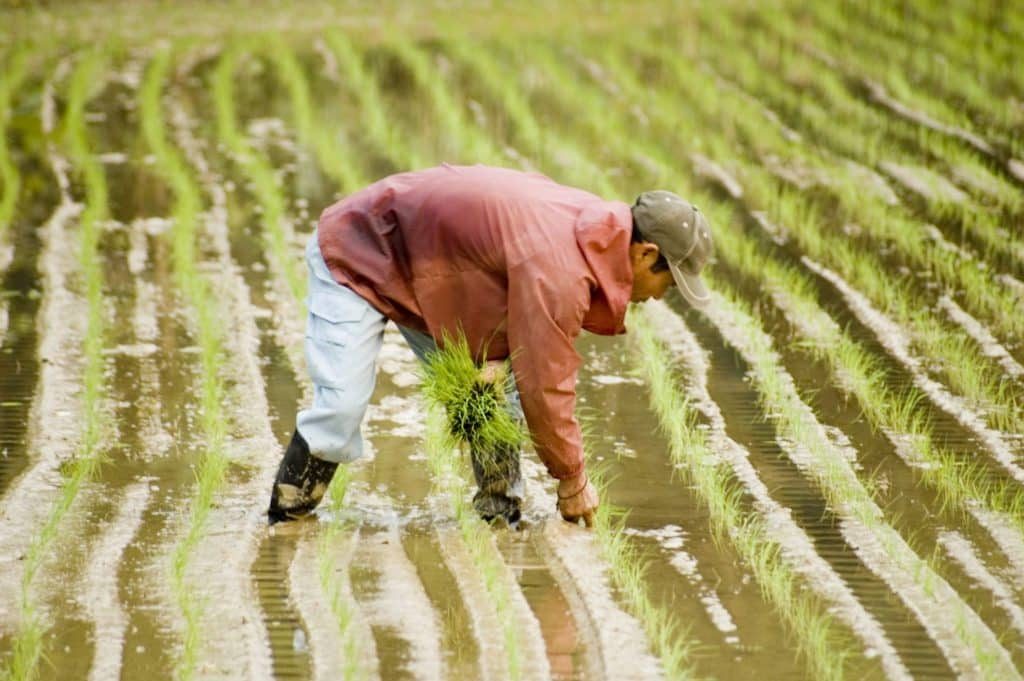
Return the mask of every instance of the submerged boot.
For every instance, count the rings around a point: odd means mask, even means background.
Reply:
[[[518,447],[512,447],[489,454],[471,452],[471,458],[478,489],[473,499],[473,506],[480,516],[488,523],[503,521],[513,529],[517,528],[521,518],[521,503],[523,495],[523,484],[520,472],[520,451]]]
[[[285,452],[274,482],[268,512],[268,520],[270,525],[283,521],[297,519],[310,513],[322,499],[339,463],[325,461],[312,455],[306,442],[300,433],[296,430]]]

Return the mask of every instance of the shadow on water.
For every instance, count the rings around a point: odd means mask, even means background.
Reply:
[[[469,613],[462,599],[452,596],[459,593],[457,582],[445,563],[435,535],[432,531],[410,527],[403,535],[403,544],[431,603],[438,616],[442,639],[442,652],[447,677],[454,679],[478,678],[480,674],[478,662],[480,654]]]
[[[552,679],[563,681],[583,679],[586,671],[584,663],[585,643],[573,617],[567,600],[548,567],[529,538],[505,531],[497,534],[497,543],[506,563],[513,572],[528,604],[539,624],[544,641]]]
[[[26,468],[28,453],[26,449],[31,407],[37,386],[40,368],[38,355],[40,302],[42,293],[38,262],[41,246],[39,230],[59,203],[59,192],[45,159],[45,144],[38,123],[25,114],[15,117],[7,132],[14,159],[22,176],[22,191],[17,204],[17,211],[5,237],[13,249],[12,261],[2,276],[0,295],[7,300],[9,319],[8,328],[0,346],[0,493],[6,490],[13,479]]]

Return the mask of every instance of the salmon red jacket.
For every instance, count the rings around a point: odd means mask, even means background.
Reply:
[[[318,240],[324,259],[336,281],[353,289],[390,320],[440,338],[462,332],[480,360],[510,358],[534,447],[551,474],[558,479],[574,476],[583,468],[581,433],[574,414],[576,378],[580,360],[573,343],[582,328],[604,336],[622,333],[633,280],[629,252],[632,217],[627,203],[608,201],[580,189],[563,186],[542,175],[492,167],[447,165],[389,176],[325,209],[318,223]]]

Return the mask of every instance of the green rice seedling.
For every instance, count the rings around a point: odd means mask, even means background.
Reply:
[[[101,225],[109,210],[106,180],[102,167],[90,152],[84,110],[95,91],[106,63],[106,56],[98,51],[88,51],[82,55],[72,74],[68,87],[68,102],[63,124],[62,138],[75,167],[81,174],[85,193],[85,205],[79,221],[78,263],[87,321],[82,345],[83,367],[81,401],[80,443],[77,456],[63,468],[59,494],[44,523],[32,541],[22,562],[21,598],[19,604],[20,621],[11,646],[12,655],[0,672],[0,679],[38,679],[46,624],[41,618],[33,591],[35,579],[57,534],[61,523],[84,484],[94,477],[103,459],[102,447],[109,428],[109,419],[102,405],[106,393],[103,351],[105,332],[102,265],[98,250]]]
[[[11,160],[8,148],[7,130],[10,114],[12,97],[18,90],[27,73],[28,50],[25,46],[19,44],[8,57],[4,66],[4,76],[0,84],[0,192],[0,239],[3,239],[13,217],[21,186],[20,172]]]
[[[368,183],[359,172],[358,165],[351,162],[352,152],[345,138],[345,134],[336,124],[326,125],[314,109],[309,86],[304,70],[291,49],[279,36],[271,36],[268,54],[288,92],[295,126],[301,143],[312,150],[321,166],[338,185],[342,193],[351,193]]]
[[[465,336],[460,333],[454,337],[445,335],[436,351],[431,354],[422,371],[423,381],[422,390],[429,403],[444,409],[447,416],[449,433],[457,441],[465,444],[484,459],[480,462],[485,467],[495,462],[486,460],[497,452],[517,449],[523,444],[523,427],[504,409],[506,392],[513,384],[511,373],[505,368],[493,379],[484,378],[473,359]]]
[[[181,680],[194,677],[202,638],[203,604],[193,592],[187,574],[191,554],[206,533],[206,523],[217,493],[223,484],[228,464],[224,447],[228,425],[222,407],[226,392],[221,374],[223,359],[222,333],[215,305],[205,278],[196,267],[196,246],[198,219],[202,206],[200,193],[183,160],[167,141],[160,98],[171,64],[171,51],[166,48],[156,53],[147,68],[140,91],[140,114],[143,137],[156,159],[157,170],[168,183],[174,196],[172,243],[172,257],[175,281],[194,315],[195,332],[200,349],[201,371],[200,375],[201,393],[200,425],[204,445],[197,469],[197,492],[191,510],[185,536],[175,545],[171,555],[171,583],[185,622],[182,651],[176,663],[175,676]]]
[[[290,227],[287,221],[287,209],[277,176],[266,160],[256,152],[238,129],[233,94],[235,73],[246,48],[245,43],[238,40],[230,44],[221,55],[213,72],[211,86],[216,111],[217,133],[231,153],[253,186],[252,192],[262,210],[261,221],[264,228],[264,234],[270,253],[272,267],[281,273],[293,297],[300,300],[305,299],[306,287],[305,273],[300,261],[293,257],[290,247]]]

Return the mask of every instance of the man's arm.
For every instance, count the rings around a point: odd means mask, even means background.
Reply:
[[[586,477],[580,428],[575,416],[576,382],[580,359],[573,342],[581,329],[583,316],[589,305],[589,286],[585,280],[572,280],[558,274],[564,270],[554,265],[546,267],[534,259],[509,271],[508,336],[513,368],[523,409],[536,451],[552,476],[559,479],[559,508],[566,520],[590,519],[598,504],[597,494]]]

